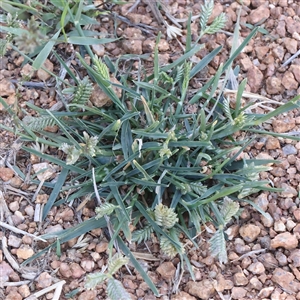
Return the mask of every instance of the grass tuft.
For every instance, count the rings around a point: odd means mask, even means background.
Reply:
[[[194,94],[189,89],[191,80],[199,74],[221,50],[221,46],[214,50],[195,65],[190,58],[204,46],[196,44],[204,34],[212,34],[221,29],[225,22],[225,17],[222,13],[211,25],[206,24],[213,10],[213,0],[205,1],[200,19],[201,30],[197,42],[193,44],[190,29],[187,38],[188,44],[184,55],[170,65],[160,67],[158,61],[158,36],[154,54],[154,73],[140,76],[135,80],[119,71],[119,60],[115,63],[106,57],[102,62],[92,51],[89,45],[95,43],[82,28],[87,23],[93,24],[96,19],[87,13],[95,11],[92,5],[85,10],[81,1],[57,3],[53,0],[49,8],[42,8],[52,13],[51,6],[61,11],[60,19],[56,17],[56,31],[52,33],[54,37],[42,45],[40,54],[33,61],[34,53],[28,56],[11,43],[24,57],[36,67],[41,66],[51,51],[65,68],[68,77],[73,80],[66,81],[53,74],[58,82],[65,87],[65,92],[73,97],[71,101],[64,100],[66,111],[51,111],[27,105],[36,111],[37,118],[20,120],[0,97],[0,102],[14,118],[17,127],[10,129],[0,124],[1,128],[14,132],[26,142],[54,147],[63,152],[64,157],[45,154],[31,147],[24,146],[23,149],[62,168],[57,183],[44,183],[53,190],[43,213],[44,220],[53,206],[71,202],[75,199],[84,199],[87,195],[96,202],[95,217],[62,232],[43,235],[44,239],[57,238],[56,242],[35,255],[23,264],[28,263],[53,247],[59,248],[59,244],[84,234],[95,228],[108,228],[110,237],[110,260],[107,274],[104,269],[101,273],[89,275],[85,288],[93,288],[100,282],[107,280],[109,298],[118,300],[125,292],[121,283],[112,277],[129,259],[156,295],[158,291],[127,246],[127,242],[143,243],[154,234],[159,240],[162,252],[170,257],[180,256],[183,270],[185,264],[188,270],[192,270],[179,236],[186,236],[197,246],[194,238],[209,221],[216,229],[210,240],[212,254],[222,263],[227,263],[226,243],[224,230],[233,217],[239,214],[239,202],[247,202],[256,207],[250,196],[264,190],[278,192],[268,182],[259,179],[259,173],[269,169],[263,165],[269,162],[246,158],[247,147],[253,142],[253,134],[274,134],[258,130],[258,125],[282,113],[299,106],[300,95],[264,116],[254,114],[243,105],[241,100],[246,84],[246,79],[236,86],[234,104],[228,97],[227,83],[234,81],[231,65],[258,29],[254,28],[242,44],[235,47],[225,63],[219,67],[215,75]],[[59,55],[52,50],[56,42],[81,42],[81,46],[91,58],[90,66],[79,52],[75,54],[87,74],[82,80],[74,76],[72,71]],[[90,106],[89,99],[92,92],[92,83],[97,84],[110,99],[113,104],[105,109]],[[5,0],[3,9],[15,13],[23,13],[28,7],[22,4],[12,6],[10,1]],[[6,30],[17,42],[22,36],[22,30]],[[56,125],[59,129],[57,134],[46,131],[44,127]],[[246,131],[245,140],[235,140],[236,133]],[[112,69],[120,84],[111,82],[110,73]],[[30,14],[40,17],[41,11],[31,8]],[[62,198],[60,191],[74,191],[66,198]],[[189,113],[188,105],[196,105],[197,112]],[[112,257],[113,245],[120,253]],[[116,86],[122,90],[121,98],[115,91]],[[15,23],[15,17],[9,17],[8,22]],[[42,24],[48,23],[43,13]],[[238,28],[235,32],[234,41],[238,36]],[[71,23],[71,32],[66,30]],[[25,178],[19,169],[20,177]]]

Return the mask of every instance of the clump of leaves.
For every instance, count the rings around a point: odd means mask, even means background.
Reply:
[[[144,74],[144,80],[133,80],[122,74],[118,74],[123,93],[121,99],[117,96],[109,79],[109,68],[118,73],[118,68],[108,57],[104,58],[105,63],[99,60],[86,44],[87,53],[91,56],[92,66],[88,65],[82,56],[77,52],[78,58],[90,76],[110,98],[114,105],[105,109],[88,106],[81,102],[71,102],[66,104],[68,112],[58,112],[39,109],[28,102],[28,106],[40,114],[39,118],[52,118],[60,129],[56,135],[35,126],[27,126],[16,118],[16,128],[12,130],[0,124],[2,128],[16,132],[25,140],[60,148],[66,155],[64,160],[40,152],[24,145],[23,149],[61,167],[61,172],[55,183],[47,183],[53,190],[43,211],[43,221],[47,216],[52,206],[76,199],[81,199],[88,195],[105,200],[97,209],[95,217],[63,232],[44,235],[45,239],[56,238],[62,243],[98,227],[103,228],[107,226],[107,215],[111,223],[110,250],[114,244],[125,254],[156,295],[158,291],[124,242],[143,242],[155,234],[159,239],[162,250],[171,257],[178,254],[193,276],[192,269],[179,238],[180,234],[185,235],[198,247],[193,238],[207,222],[214,224],[217,231],[210,240],[212,253],[223,263],[227,261],[224,233],[225,227],[238,212],[240,201],[247,202],[259,210],[251,200],[251,195],[263,190],[279,191],[269,185],[269,181],[259,180],[259,172],[268,169],[269,160],[248,159],[243,155],[257,134],[274,134],[260,129],[260,124],[287,111],[299,107],[300,95],[266,115],[253,114],[241,101],[247,80],[236,85],[234,106],[226,96],[225,87],[232,86],[238,75],[237,69],[231,70],[232,63],[256,32],[256,27],[237,48],[233,49],[227,61],[219,67],[215,75],[195,93],[189,92],[189,82],[222,50],[221,46],[215,49],[194,66],[189,59],[204,46],[192,43],[190,23],[188,22],[186,52],[172,64],[160,67],[158,61],[158,47],[155,48],[153,74]],[[206,27],[207,15],[201,18],[202,31],[208,33],[214,32]],[[104,273],[94,282],[112,279],[112,272]],[[59,191],[74,191],[67,199],[58,198]],[[234,133],[247,132],[245,140],[235,141]],[[27,263],[58,244],[54,243],[25,262]],[[197,113],[188,113],[185,106],[197,104]],[[74,91],[82,91],[79,81],[74,79]],[[111,281],[118,290],[122,288],[115,281]],[[72,77],[72,71],[65,65],[68,74]],[[206,13],[211,11],[208,1]],[[283,133],[275,135],[285,137]],[[2,99],[2,104],[9,109]]]
[[[30,57],[36,57],[33,65],[37,70],[41,67],[55,45],[62,42],[74,45],[92,45],[108,43],[117,40],[114,38],[105,38],[105,34],[87,29],[91,25],[98,24],[97,17],[99,13],[92,0],[80,1],[76,0],[72,1],[63,1],[51,0],[45,5],[36,0],[31,1],[25,4],[15,1],[3,0],[1,7],[4,13],[0,14],[0,18],[5,25],[1,27],[0,32],[5,32],[7,36],[6,40],[2,40],[0,46],[0,54],[5,55],[5,51],[8,46],[12,47],[23,55],[27,54]]]

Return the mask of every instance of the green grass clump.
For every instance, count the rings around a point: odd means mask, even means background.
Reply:
[[[91,26],[99,24],[96,18],[100,13],[91,0],[73,0],[69,1],[61,0],[49,0],[45,6],[42,1],[34,0],[26,4],[18,0],[1,0],[2,15],[0,12],[0,21],[7,25],[1,27],[0,32],[4,32],[7,34],[6,39],[0,40],[0,56],[6,55],[7,47],[12,47],[12,43],[17,46],[15,49],[30,61],[29,57],[34,59],[32,66],[36,69],[41,68],[55,45],[63,43],[68,43],[72,45],[92,45],[109,43],[118,40],[115,38],[108,38],[104,37],[103,33],[89,30]]]
[[[42,235],[46,240],[55,237],[58,241],[30,259],[26,263],[44,253],[50,248],[86,233],[95,228],[108,227],[111,239],[109,245],[111,255],[113,246],[127,256],[154,292],[158,291],[127,246],[125,241],[141,243],[154,234],[158,237],[162,251],[171,258],[178,254],[193,276],[191,267],[179,235],[183,234],[197,246],[194,238],[208,222],[213,223],[217,230],[210,240],[212,253],[222,264],[227,262],[225,227],[240,211],[240,202],[248,202],[258,209],[249,196],[262,190],[277,191],[266,181],[259,180],[259,172],[268,170],[268,160],[238,159],[259,134],[274,134],[260,129],[260,124],[284,112],[299,107],[299,96],[265,115],[252,114],[248,109],[250,105],[243,107],[241,101],[246,83],[246,79],[238,85],[234,108],[224,94],[225,87],[237,76],[238,69],[232,71],[231,64],[258,30],[254,29],[241,45],[233,49],[226,63],[220,65],[215,75],[194,94],[190,93],[190,81],[202,71],[221,50],[221,46],[215,49],[194,66],[189,59],[205,45],[192,44],[190,22],[188,22],[186,52],[172,64],[162,67],[158,63],[158,47],[155,48],[153,74],[142,74],[137,81],[118,72],[117,64],[107,57],[103,61],[94,55],[88,45],[84,46],[93,63],[89,66],[78,52],[77,57],[89,75],[81,80],[75,77],[66,64],[65,68],[74,81],[74,86],[68,86],[67,93],[74,93],[73,101],[66,104],[67,111],[59,112],[40,109],[31,104],[27,105],[38,113],[40,117],[30,119],[25,123],[16,119],[17,127],[13,130],[26,141],[32,141],[61,149],[65,154],[64,160],[45,154],[24,145],[23,149],[61,167],[61,171],[56,183],[47,183],[52,192],[43,212],[43,221],[47,218],[48,213],[53,206],[88,196],[98,201],[94,217],[74,227],[58,233]],[[113,101],[112,107],[98,108],[87,105],[93,80]],[[221,16],[210,27],[206,24],[212,9],[208,2],[203,10],[206,15],[200,18],[201,34],[212,34],[219,30],[224,22]],[[115,270],[89,277],[87,288],[107,279],[110,291],[120,283],[112,280]],[[59,134],[53,134],[43,129],[50,124],[60,126]],[[197,103],[198,113],[186,113],[186,105]],[[125,261],[123,257],[111,258],[112,264],[119,268]],[[247,131],[247,139],[238,141],[233,136],[240,131]],[[58,197],[59,192],[74,189],[73,193],[66,199]],[[110,72],[119,77],[120,84],[110,83]],[[114,85],[122,89],[122,97],[118,97],[114,91]],[[79,25],[77,32],[84,37]],[[62,64],[62,59],[52,50]],[[235,31],[235,42],[239,36]],[[21,177],[26,176],[17,170]]]

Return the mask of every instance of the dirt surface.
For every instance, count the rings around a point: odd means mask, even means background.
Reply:
[[[134,243],[130,246],[133,251],[152,253],[156,260],[139,260],[159,290],[161,298],[155,297],[137,272],[129,265],[130,275],[125,267],[115,278],[121,280],[133,299],[193,300],[200,299],[256,299],[291,300],[300,299],[300,250],[298,245],[300,234],[300,202],[299,198],[300,178],[300,142],[274,137],[261,136],[247,149],[249,157],[281,160],[279,164],[272,164],[272,171],[261,173],[261,179],[268,179],[273,186],[283,188],[283,192],[277,194],[265,192],[257,195],[253,200],[269,217],[265,217],[245,203],[240,218],[227,228],[229,263],[221,266],[208,252],[208,241],[214,228],[202,232],[197,239],[199,249],[194,248],[190,241],[186,240],[186,251],[193,265],[196,281],[192,280],[187,271],[181,279],[176,278],[176,269],[181,261],[177,258],[170,261],[159,252],[159,244],[155,238],[137,248]],[[241,13],[241,39],[249,34],[250,30],[245,24],[259,25],[268,30],[268,34],[258,33],[234,63],[241,67],[240,80],[248,78],[247,91],[264,96],[276,102],[269,101],[263,102],[257,98],[257,104],[252,111],[263,114],[300,93],[300,59],[296,58],[284,66],[285,62],[300,49],[300,4],[298,0],[243,0],[244,4]],[[23,234],[14,232],[8,228],[1,227],[0,236],[2,243],[0,254],[0,299],[14,300],[25,299],[33,294],[58,282],[65,280],[60,299],[66,299],[65,294],[78,289],[78,293],[71,299],[85,300],[106,299],[105,284],[92,291],[85,291],[83,287],[86,274],[101,270],[106,263],[108,242],[100,229],[85,235],[84,241],[72,240],[62,246],[62,255],[59,259],[53,251],[26,268],[18,268],[19,264],[44,247],[43,243]],[[76,212],[75,203],[53,208],[44,223],[34,222],[34,215],[38,204],[46,203],[48,195],[47,188],[42,188],[33,203],[32,198],[38,186],[18,177],[10,166],[16,164],[26,174],[29,167],[41,162],[39,158],[19,150],[20,145],[13,134],[2,131],[0,137],[0,221],[36,235],[68,228],[94,215],[94,207],[88,205]],[[111,4],[112,11],[122,17],[114,19],[103,15],[99,19],[99,25],[92,28],[108,35],[114,33],[116,21],[116,34],[124,38],[117,42],[93,47],[94,52],[100,57],[107,54],[114,60],[122,54],[150,54],[143,62],[147,68],[151,69],[157,28],[162,28],[163,34],[159,46],[160,65],[168,64],[182,55],[185,42],[185,26],[183,22],[182,38],[169,40],[162,25],[158,21],[145,0],[129,13],[132,2],[120,7]],[[0,94],[22,118],[25,114],[23,110],[27,101],[43,108],[51,108],[59,102],[55,88],[42,86],[44,82],[52,83],[47,73],[40,71],[32,73],[30,65],[22,65],[23,58],[13,51],[9,51],[8,55],[0,59]],[[224,48],[206,70],[192,82],[191,91],[198,89],[216,70],[220,63],[225,61],[229,54],[239,3],[234,0],[217,1],[211,21],[222,11],[226,13],[228,20],[223,32],[201,38],[206,47],[192,58],[196,62],[218,46],[223,44]],[[263,125],[263,129],[280,133],[299,134],[300,110],[295,110]],[[203,2],[184,0],[176,1],[168,0],[169,10],[175,18],[184,19],[190,13],[197,15]],[[51,56],[46,67],[59,75],[61,65]],[[12,126],[13,122],[0,106],[0,121],[7,126]],[[39,82],[42,88],[14,83],[26,75],[29,82]],[[126,73],[126,63],[133,63],[137,77],[141,61],[136,57],[125,62],[123,66]],[[72,55],[72,49],[61,46],[58,50],[67,58]],[[200,30],[196,20],[192,24],[193,36],[195,40]],[[53,290],[38,299],[53,299]],[[70,61],[80,73],[78,62],[74,59]],[[47,149],[49,154],[54,149]]]

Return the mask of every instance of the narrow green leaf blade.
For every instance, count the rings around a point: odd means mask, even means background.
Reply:
[[[46,220],[45,219],[53,205],[56,199],[59,194],[69,172],[69,170],[67,169],[62,169],[62,170],[59,176],[58,177],[56,184],[50,195],[50,196],[45,206],[44,207],[43,213],[42,220]]]
[[[37,70],[40,69],[49,55],[58,38],[61,31],[62,30],[58,30],[58,31],[45,45],[43,49],[38,55],[34,61],[32,65],[33,68]]]

